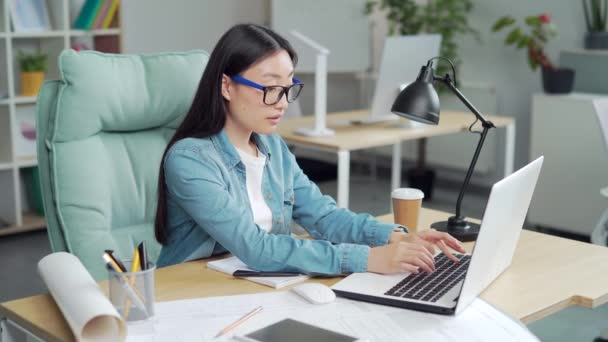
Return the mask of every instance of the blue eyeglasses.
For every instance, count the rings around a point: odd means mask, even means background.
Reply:
[[[255,88],[264,91],[263,100],[264,104],[269,105],[273,105],[279,102],[285,93],[288,104],[291,103],[297,99],[300,94],[302,89],[304,85],[301,81],[295,78],[292,78],[293,84],[291,86],[285,87],[277,85],[275,86],[264,86],[237,75],[233,75],[235,76],[230,76],[232,80],[237,83]]]

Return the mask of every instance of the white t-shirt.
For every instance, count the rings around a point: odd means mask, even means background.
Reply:
[[[241,158],[241,161],[245,164],[246,172],[246,187],[255,223],[264,230],[270,232],[272,225],[272,213],[264,198],[262,191],[262,180],[266,157],[258,151],[258,157],[253,156],[237,148],[237,151]]]

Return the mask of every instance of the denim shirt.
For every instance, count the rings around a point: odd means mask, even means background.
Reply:
[[[346,209],[339,208],[331,197],[322,195],[318,188],[302,171],[285,143],[277,134],[267,135],[252,134],[259,151],[267,156],[262,181],[262,192],[273,216],[271,232],[267,232],[255,224],[246,188],[246,169],[224,130],[217,134],[204,139],[186,138],[175,143],[169,150],[165,158],[164,168],[168,193],[167,197],[168,215],[167,229],[168,241],[162,248],[157,264],[161,267],[200,258],[205,258],[221,252],[229,251],[253,269],[264,271],[291,271],[309,273],[337,274],[367,271],[369,248],[387,244],[390,234],[398,225],[381,223],[369,214],[356,214]],[[314,240],[296,238],[292,236],[292,220],[301,225]]]

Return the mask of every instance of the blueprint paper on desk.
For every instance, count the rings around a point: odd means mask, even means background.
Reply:
[[[202,298],[189,300],[155,303],[156,316],[146,322],[128,324],[128,342],[152,341],[174,341],[178,342],[201,341],[232,341],[231,336],[236,335],[241,336],[286,318],[290,318],[369,341],[493,341],[539,341],[524,326],[480,299],[476,299],[464,312],[457,316],[444,316],[385,306],[339,298],[334,302],[322,305],[312,305],[291,291],[277,291],[277,292],[246,295]],[[228,335],[218,339],[213,338],[218,332],[258,306],[262,306],[263,310],[239,326]]]

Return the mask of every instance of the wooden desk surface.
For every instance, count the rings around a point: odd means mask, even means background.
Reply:
[[[368,109],[327,114],[327,126],[337,133],[332,137],[309,137],[295,134],[294,129],[300,127],[312,127],[314,122],[313,116],[283,120],[279,125],[278,132],[286,142],[319,147],[331,150],[355,150],[390,145],[402,141],[466,131],[476,118],[471,113],[447,111],[442,111],[439,125],[421,125],[417,127],[400,127],[396,124],[407,120],[383,122],[372,124],[350,124],[352,120],[363,119],[368,116]],[[510,117],[488,115],[486,118],[494,123],[496,127],[502,127],[513,123],[514,119]],[[481,128],[478,121],[477,129]]]
[[[511,267],[495,281],[482,293],[481,297],[516,318],[528,323],[546,316],[570,305],[580,305],[588,307],[595,307],[608,301],[608,248],[523,230]],[[204,261],[195,261],[156,270],[156,301],[166,301],[199,297],[229,295],[275,291],[271,288],[206,269]],[[47,294],[7,302],[0,304],[0,317],[7,317],[46,340],[53,341],[73,341],[73,336],[53,299]],[[423,208],[420,219],[420,227],[427,227],[433,222],[446,219],[450,214]],[[342,278],[311,280],[331,285]],[[387,223],[393,220],[391,215],[386,215],[379,218]],[[473,243],[466,243],[466,248],[471,251]]]

